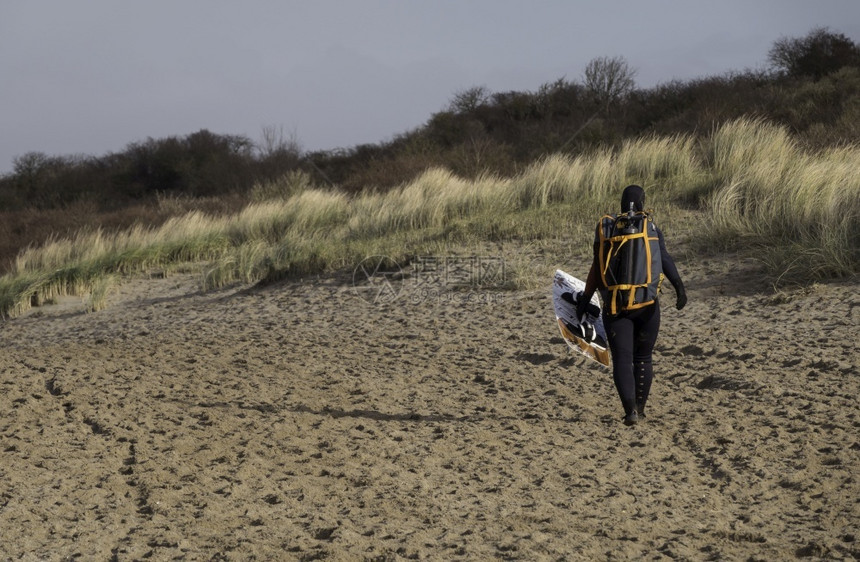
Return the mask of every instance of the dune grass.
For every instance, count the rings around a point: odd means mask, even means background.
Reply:
[[[674,206],[697,207],[704,217],[693,237],[705,248],[748,251],[761,258],[776,278],[806,280],[857,274],[860,219],[860,183],[854,173],[860,163],[860,148],[853,146],[816,153],[805,153],[783,128],[759,120],[745,119],[724,125],[704,140],[687,137],[650,137],[628,142],[616,150],[604,149],[576,156],[555,154],[536,162],[513,179],[487,174],[469,181],[440,168],[429,169],[409,183],[385,193],[365,192],[352,196],[338,191],[313,187],[305,178],[285,177],[277,184],[257,187],[256,201],[232,216],[218,218],[193,211],[153,229],[139,224],[121,233],[86,232],[21,251],[11,271],[0,279],[0,314],[12,316],[61,295],[90,295],[91,309],[98,309],[117,275],[199,263],[205,288],[350,268],[369,255],[387,255],[404,262],[409,256],[481,240],[539,240],[563,236],[581,239],[587,249],[598,215],[615,209],[621,187],[634,182],[646,187],[649,205],[659,209]]]
[[[856,173],[860,160],[860,147],[851,146],[810,154],[801,150],[784,129],[759,121],[740,121],[723,128],[714,135],[711,145],[716,187],[704,203],[709,216],[707,238],[726,248],[753,248],[771,271],[782,279],[818,279],[855,275],[858,271],[858,248],[860,244],[860,180]]]

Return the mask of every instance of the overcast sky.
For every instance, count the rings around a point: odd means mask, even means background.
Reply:
[[[491,91],[530,91],[559,78],[580,82],[587,61],[599,56],[623,56],[636,71],[637,86],[648,87],[675,79],[689,79],[766,66],[767,51],[779,37],[804,37],[813,27],[824,26],[860,42],[860,0],[243,0],[0,0],[0,173],[11,171],[13,158],[33,150],[55,155],[82,154],[99,155],[123,150],[130,142],[192,133],[204,128],[218,134],[241,134],[259,142],[263,127],[274,126],[294,135],[305,150],[329,149],[381,142],[420,126],[447,105],[455,92],[474,86],[484,86]]]

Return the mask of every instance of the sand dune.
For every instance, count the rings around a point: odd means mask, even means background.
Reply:
[[[44,307],[2,325],[0,371],[0,559],[165,560],[626,559],[753,560],[860,558],[860,389],[858,335],[860,300],[857,283],[833,283],[779,293],[752,290],[748,274],[723,261],[692,265],[681,261],[691,301],[683,312],[666,305],[647,420],[625,428],[609,372],[569,351],[556,332],[548,287],[538,290],[446,290],[417,297],[408,280],[391,280],[396,295],[376,301],[353,289],[350,275],[200,293],[194,276],[131,280],[122,285],[106,310],[87,315],[77,302]]]

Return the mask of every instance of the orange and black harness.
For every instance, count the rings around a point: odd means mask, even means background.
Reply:
[[[636,310],[654,304],[664,276],[662,272],[659,239],[648,213],[639,211],[620,215],[604,215],[598,229],[600,246],[599,259],[600,275],[604,290],[604,301],[608,300],[610,314],[615,315],[620,311]],[[618,265],[622,261],[626,262],[627,268]]]

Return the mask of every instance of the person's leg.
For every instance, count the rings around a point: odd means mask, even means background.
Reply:
[[[660,323],[660,313],[659,302],[639,312],[633,320],[635,333],[633,341],[633,350],[632,357],[635,388],[635,396],[636,410],[640,417],[644,417],[644,412],[653,379],[653,366],[652,359],[653,351],[659,331]]]
[[[620,399],[625,412],[625,422],[636,409],[636,388],[633,365],[634,339],[634,325],[631,319],[623,315],[613,317],[604,313],[604,321],[613,364],[613,379]]]

